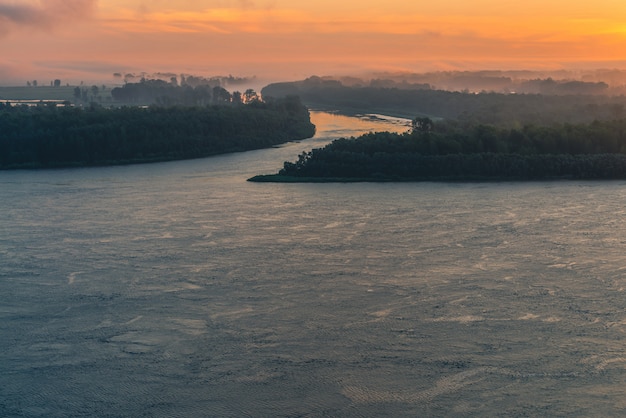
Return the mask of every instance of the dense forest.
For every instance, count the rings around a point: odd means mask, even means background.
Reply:
[[[452,119],[472,124],[487,124],[511,127],[519,127],[527,124],[544,125],[555,123],[590,123],[596,120],[609,120],[623,117],[626,103],[626,98],[622,96],[606,96],[594,94],[581,94],[597,88],[598,83],[567,82],[558,83],[553,80],[536,81],[536,83],[553,88],[555,94],[505,94],[489,92],[472,93],[467,92],[436,90],[425,84],[413,84],[385,83],[381,80],[373,80],[367,85],[346,85],[339,80],[311,77],[302,81],[270,84],[261,90],[263,97],[282,97],[286,95],[298,95],[307,106],[315,109],[340,111],[344,113],[380,113],[402,117],[425,116],[434,119]],[[580,91],[580,94],[569,94],[570,91]]]
[[[33,106],[0,104],[0,169],[118,164],[203,157],[216,154],[268,147],[296,139],[314,136],[315,126],[311,123],[308,110],[297,98],[290,97],[278,100],[254,100],[247,104],[195,106],[165,106],[105,108],[95,105],[85,108],[50,105]]]
[[[136,104],[156,104],[166,106],[178,105],[193,106],[202,106],[210,104],[237,104],[248,103],[259,100],[258,94],[252,89],[248,89],[243,93],[236,91],[231,93],[219,84],[211,84],[211,79],[204,82],[195,82],[195,78],[189,77],[181,79],[181,84],[175,79],[169,82],[158,79],[144,79],[137,83],[127,83],[120,87],[116,87],[111,90],[111,96],[117,103]]]
[[[325,147],[301,154],[296,162],[285,162],[284,167],[277,175],[255,177],[253,181],[404,181],[427,180],[530,180],[555,179],[626,179],[626,120],[596,121],[590,124],[564,124],[547,127],[528,125],[520,129],[478,125],[471,127],[452,122],[433,123],[429,118],[415,118],[412,131],[400,134],[386,132],[366,134],[358,138],[338,139]]]

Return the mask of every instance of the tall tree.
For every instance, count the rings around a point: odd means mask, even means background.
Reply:
[[[243,99],[244,103],[251,103],[251,102],[259,100],[259,97],[255,90],[250,88],[245,91],[243,95]]]
[[[99,87],[95,85],[94,84],[91,88],[92,100],[95,100],[99,93]]]
[[[220,104],[229,103],[231,102],[231,96],[229,92],[221,86],[217,86],[213,88],[213,99],[214,103]]]

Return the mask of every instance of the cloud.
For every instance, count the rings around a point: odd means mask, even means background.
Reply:
[[[90,17],[93,13],[97,5],[98,0],[23,0],[19,1],[11,0],[0,0],[0,35],[5,35],[15,28],[24,27],[48,30],[64,23]]]

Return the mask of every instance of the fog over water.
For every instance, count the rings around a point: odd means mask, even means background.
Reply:
[[[224,417],[259,416],[623,416],[626,412],[626,182],[269,184],[245,182],[251,175],[275,173],[285,160],[294,161],[300,152],[326,144],[331,138],[373,130],[407,128],[390,122],[340,117],[316,112],[312,115],[319,134],[313,139],[272,149],[188,161],[103,168],[0,172],[0,416],[57,417],[93,416]]]

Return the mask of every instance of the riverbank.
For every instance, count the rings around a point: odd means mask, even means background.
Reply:
[[[529,181],[561,179],[594,180],[626,179],[626,156],[622,138],[625,121],[617,120],[608,122],[597,122],[587,125],[568,125],[549,127],[526,126],[523,130],[498,129],[482,125],[463,127],[443,124],[414,127],[413,131],[399,134],[387,132],[368,133],[356,138],[340,138],[324,147],[301,153],[295,162],[284,162],[283,166],[274,176],[254,178],[250,181],[281,182],[304,182],[367,181],[378,182],[399,181]]]
[[[47,168],[112,165],[200,158],[219,154],[268,148],[291,141],[311,138],[315,133],[315,125],[311,122],[309,110],[294,97],[265,103],[261,102],[237,105],[185,106],[164,106],[107,108],[100,106],[85,108],[59,107],[55,105],[31,106],[14,106],[0,103],[0,131],[4,135],[0,139],[0,169],[33,168]]]

